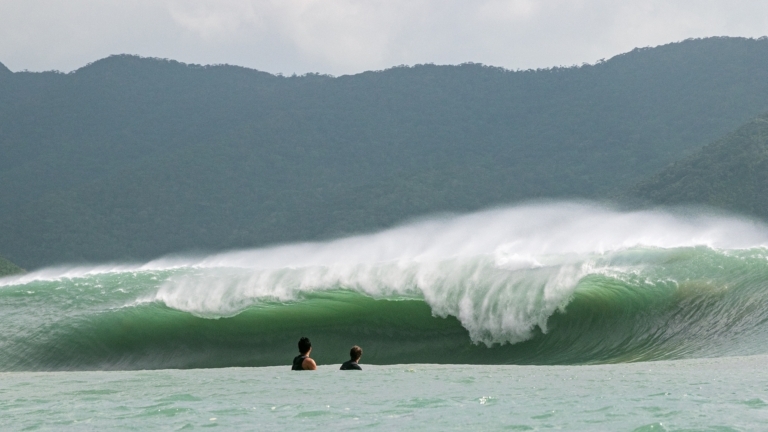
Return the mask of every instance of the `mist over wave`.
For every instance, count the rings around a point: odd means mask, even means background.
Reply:
[[[252,364],[245,360],[202,360],[200,350],[233,350],[258,359],[257,364],[273,364],[278,358],[253,354],[282,338],[291,341],[303,331],[325,336],[327,343],[345,345],[331,332],[350,332],[343,326],[359,326],[363,343],[389,347],[379,358],[391,363],[393,353],[403,354],[402,362],[430,358],[426,351],[438,352],[452,344],[494,347],[493,362],[571,362],[649,359],[691,355],[763,352],[744,340],[763,339],[763,312],[748,305],[768,299],[761,279],[768,274],[768,227],[750,220],[685,210],[620,211],[590,203],[561,202],[524,205],[463,215],[446,215],[417,221],[385,231],[324,242],[303,243],[193,257],[166,257],[148,263],[50,268],[0,281],[0,298],[8,308],[41,307],[62,317],[63,330],[53,330],[44,314],[32,313],[21,336],[9,334],[19,325],[6,326],[6,339],[0,345],[16,353],[12,360],[0,358],[0,368],[34,368],[26,356],[40,357],[39,363],[50,362],[51,343],[60,351],[59,358],[70,358],[67,368],[82,362],[101,367],[177,367]],[[140,326],[147,343],[121,331],[117,323]],[[205,338],[233,338],[250,351],[217,342]],[[692,326],[716,325],[728,319],[728,332],[717,326],[710,333]],[[116,345],[97,355],[87,352],[95,344]],[[211,335],[194,333],[182,324],[196,323]],[[160,347],[177,345],[187,356]],[[391,347],[410,339],[413,348]],[[475,348],[468,348],[465,361],[472,362]],[[183,342],[184,337],[197,340],[197,348]],[[134,340],[135,349],[125,349],[125,340]],[[67,333],[53,343],[56,331]],[[288,318],[307,322],[295,324]]]

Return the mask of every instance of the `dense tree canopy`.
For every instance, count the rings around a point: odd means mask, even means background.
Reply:
[[[657,174],[629,189],[628,197],[640,199],[641,203],[666,204],[703,204],[768,219],[768,114],[756,118],[690,156],[667,167]]]
[[[0,252],[27,268],[67,261],[141,260],[172,252],[222,249],[319,238],[381,228],[424,213],[467,210],[539,197],[603,197],[624,189],[768,109],[768,39],[714,38],[640,49],[592,65],[541,70],[511,71],[475,64],[452,66],[418,65],[338,77],[312,75],[284,77],[233,66],[200,66],[122,55],[100,60],[70,73],[0,72]]]
[[[0,259],[0,277],[6,276],[14,274],[22,273],[25,271],[1,256]]]

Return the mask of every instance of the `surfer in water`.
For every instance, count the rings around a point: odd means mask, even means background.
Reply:
[[[298,347],[300,354],[293,359],[292,370],[316,370],[317,366],[314,360],[309,357],[311,352],[312,348],[310,340],[306,337],[302,337],[298,343]]]
[[[362,349],[358,346],[353,346],[350,351],[350,360],[343,363],[341,366],[340,370],[362,370],[358,363],[362,355]]]

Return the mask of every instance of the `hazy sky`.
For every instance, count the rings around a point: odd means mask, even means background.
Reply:
[[[515,69],[591,63],[640,46],[652,46],[689,38],[719,35],[758,37],[768,34],[768,0],[403,0],[5,0],[0,0],[0,61],[12,70],[72,70],[111,54],[128,53],[204,64],[225,63],[241,65],[271,72],[294,73],[319,72],[337,75],[406,64],[426,63],[453,64],[471,61]]]

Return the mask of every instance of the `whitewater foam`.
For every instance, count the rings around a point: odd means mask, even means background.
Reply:
[[[308,243],[218,254],[188,262],[197,271],[175,275],[167,280],[154,295],[142,300],[161,302],[170,307],[205,317],[231,316],[261,303],[297,301],[308,293],[324,290],[349,289],[376,298],[424,298],[436,316],[457,318],[468,331],[473,341],[487,344],[514,343],[529,339],[536,326],[545,333],[547,320],[555,311],[565,309],[580,279],[591,274],[619,274],[636,271],[631,264],[615,265],[609,258],[613,253],[633,248],[676,248],[698,246],[723,249],[749,248],[765,244],[768,234],[764,226],[748,220],[708,215],[687,216],[661,211],[623,212],[588,204],[560,203],[524,206],[422,221],[378,233],[319,243]]]

